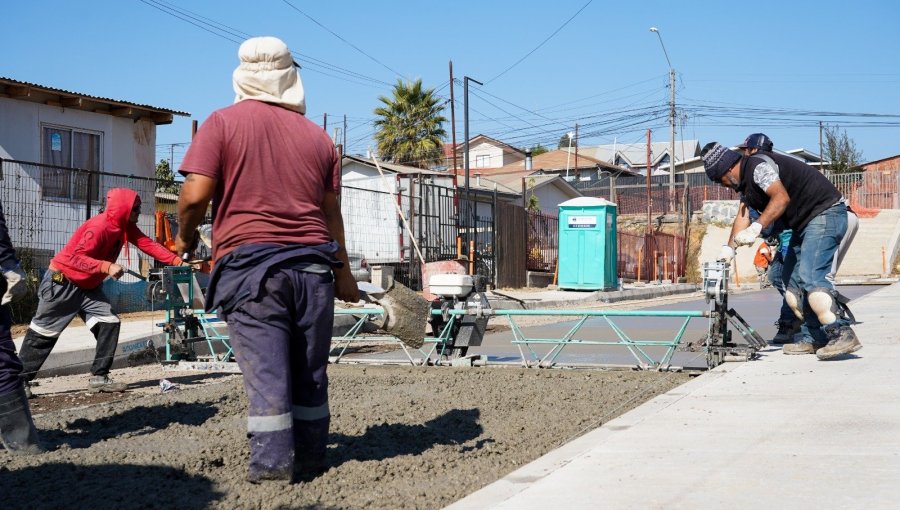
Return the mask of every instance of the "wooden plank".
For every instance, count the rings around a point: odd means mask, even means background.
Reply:
[[[109,110],[109,114],[114,116],[123,117],[129,117],[134,115],[134,111],[133,108],[127,107],[121,108],[114,108]]]
[[[66,97],[60,99],[61,106],[69,108],[79,108],[83,106],[83,102],[82,98],[78,97]]]

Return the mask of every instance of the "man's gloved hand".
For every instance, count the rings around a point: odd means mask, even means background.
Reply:
[[[735,250],[728,245],[723,245],[719,255],[716,260],[730,262],[734,258],[735,254]]]
[[[25,281],[26,276],[18,264],[14,267],[9,269],[3,270],[2,275],[6,279],[7,289],[0,300],[0,305],[5,305],[9,303],[13,300],[22,298],[27,292]]]
[[[752,245],[759,236],[763,226],[757,222],[753,222],[748,228],[743,230],[735,235],[734,241],[737,246]]]

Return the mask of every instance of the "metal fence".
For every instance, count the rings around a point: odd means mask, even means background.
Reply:
[[[110,188],[127,187],[137,192],[143,204],[157,204],[157,179],[111,173],[93,172],[83,170],[11,160],[0,160],[2,175],[0,182],[0,197],[10,236],[24,269],[31,277],[28,283],[33,290],[48,267],[50,260],[68,241],[77,228],[87,219],[103,211],[106,193]],[[145,298],[146,282],[127,274],[119,280],[108,280],[102,285],[115,310],[120,312],[146,310],[153,306]],[[156,262],[129,244],[119,259],[119,263],[136,273],[145,274]],[[36,305],[36,297],[32,291],[32,298],[16,303],[12,310],[15,321],[20,322],[30,320]],[[153,238],[156,229],[155,210],[145,205],[138,219],[138,228]]]
[[[637,234],[620,231],[617,234],[618,249],[617,268],[619,277],[637,281],[647,281],[674,280],[685,275],[685,262],[684,239],[680,236],[660,233]]]
[[[410,177],[392,176],[388,178],[363,179],[348,181],[342,185],[341,202],[348,252],[362,254],[373,265],[392,268],[395,280],[413,289],[422,289],[422,263],[454,259],[459,256],[457,243],[459,238],[459,252],[464,255],[469,251],[469,239],[473,243],[476,255],[474,263],[475,272],[493,283],[495,276],[494,246],[494,196],[471,195],[469,201],[459,196],[454,188],[422,176]]]
[[[527,211],[527,255],[526,268],[531,271],[554,272],[558,255],[559,235],[558,217],[547,215],[539,211]]]
[[[682,212],[686,198],[687,203],[699,206],[706,200],[737,200],[738,196],[734,191],[709,181],[705,173],[677,174],[674,185],[675,193],[674,198],[669,191],[669,177],[665,175],[651,176],[649,190],[645,176],[613,176],[608,173],[589,181],[574,181],[569,183],[585,195],[609,200],[617,204],[617,215],[642,215],[648,213],[648,201],[650,214],[656,216],[670,212]],[[688,196],[684,196],[686,187]]]
[[[865,172],[847,173],[826,173],[827,177],[842,193],[849,201],[852,207],[859,212],[868,209],[900,209],[900,170],[870,170]]]

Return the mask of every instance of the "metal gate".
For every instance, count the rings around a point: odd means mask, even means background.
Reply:
[[[527,286],[526,269],[526,262],[528,255],[526,235],[521,235],[528,220],[526,211],[521,205],[499,202],[495,210],[496,226],[496,259],[497,263],[496,280],[496,286],[503,288],[520,288]]]

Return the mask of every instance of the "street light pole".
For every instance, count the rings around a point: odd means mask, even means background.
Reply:
[[[675,171],[675,125],[676,121],[675,106],[675,71],[671,64],[660,33],[658,27],[651,27],[650,31],[656,33],[664,53],[669,68],[670,108],[669,116],[670,122],[670,177],[669,181],[670,201],[670,206],[674,208],[675,200],[675,191],[674,187]]]

